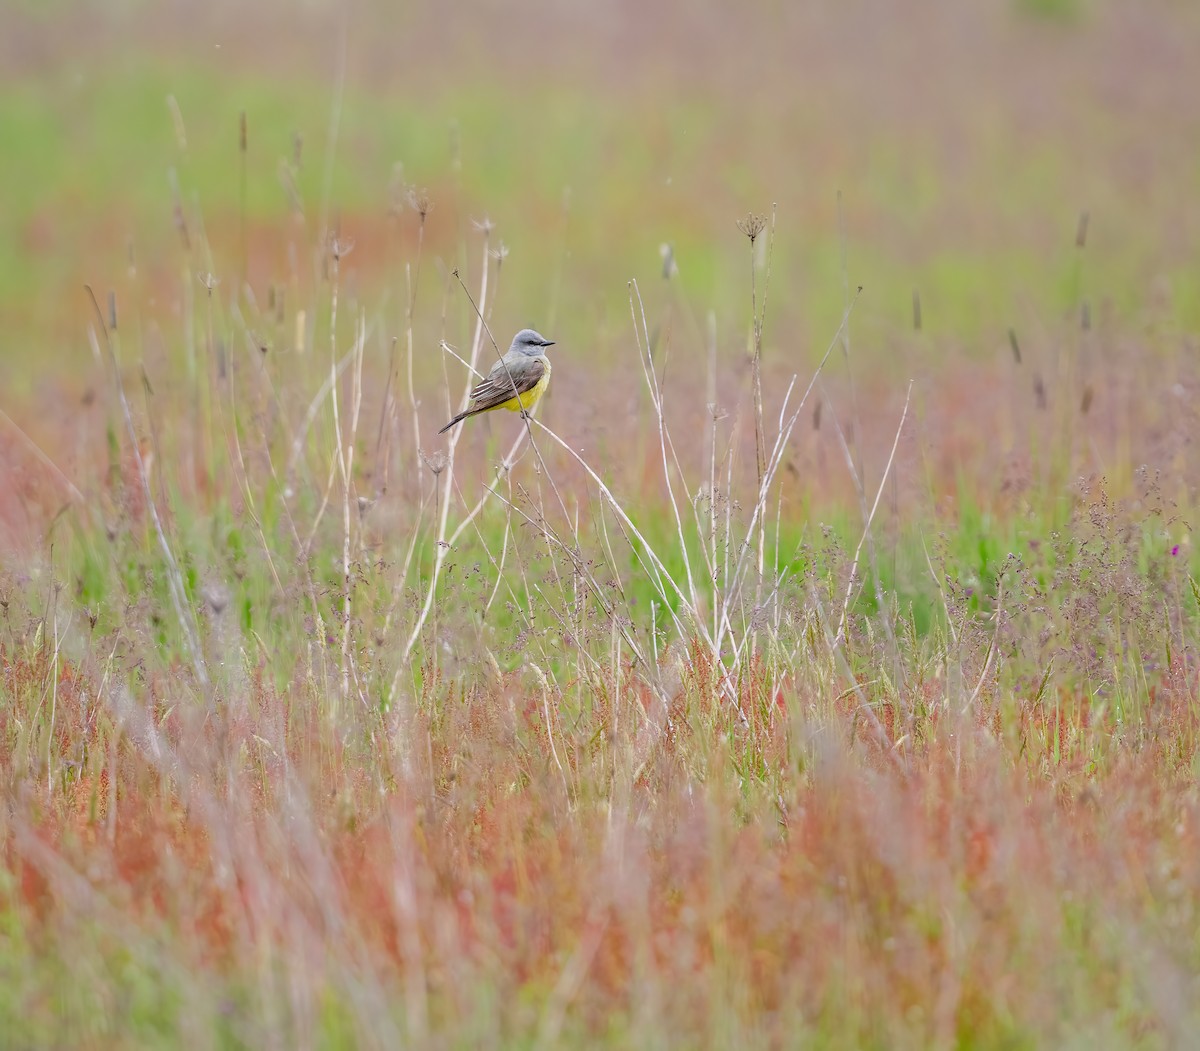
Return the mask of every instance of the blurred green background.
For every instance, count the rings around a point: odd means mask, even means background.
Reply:
[[[467,3],[143,4],[7,3],[0,11],[3,211],[0,215],[0,303],[7,333],[0,363],[7,389],[28,383],[27,364],[80,349],[83,280],[108,288],[126,269],[131,246],[144,273],[171,272],[173,171],[185,204],[201,208],[220,270],[237,259],[240,212],[238,117],[246,111],[249,133],[245,195],[254,282],[270,280],[291,208],[279,172],[300,151],[296,185],[314,215],[326,201],[359,254],[346,264],[369,289],[403,280],[384,250],[390,206],[401,183],[428,188],[430,247],[450,266],[462,261],[471,219],[491,218],[510,253],[505,263],[506,306],[574,343],[604,343],[628,329],[626,280],[653,281],[661,271],[660,244],[673,244],[683,291],[698,311],[716,310],[724,335],[741,333],[748,319],[747,270],[735,219],[779,205],[770,343],[807,356],[824,347],[843,309],[837,194],[843,194],[849,281],[868,289],[855,320],[864,351],[911,326],[912,291],[920,292],[924,331],[964,354],[992,353],[1013,323],[1073,311],[1083,283],[1096,306],[1128,318],[1153,304],[1161,317],[1193,330],[1200,326],[1200,198],[1200,11],[1193,3],[1014,0],[904,7],[867,2],[840,4]],[[1085,269],[1073,245],[1080,212],[1091,215]],[[340,76],[345,76],[335,144],[331,132]]]
[[[872,0],[834,4],[609,3],[218,3],[204,5],[19,3],[0,6],[0,139],[4,150],[0,248],[0,389],[6,410],[48,454],[82,477],[93,437],[61,438],[103,380],[87,338],[93,310],[82,286],[112,292],[137,331],[124,360],[144,363],[158,392],[184,353],[186,319],[208,273],[218,280],[215,303],[260,318],[275,289],[289,290],[289,309],[328,303],[328,238],[354,247],[342,262],[344,347],[360,308],[371,322],[372,369],[381,379],[392,339],[401,337],[418,258],[421,266],[414,314],[416,394],[425,426],[439,426],[449,406],[440,337],[467,344],[475,317],[452,272],[477,290],[485,247],[505,256],[492,290],[497,338],[530,323],[559,341],[547,419],[570,440],[640,475],[641,452],[610,454],[639,410],[629,281],[637,279],[654,341],[664,346],[673,427],[694,427],[705,402],[710,337],[725,376],[724,409],[745,410],[751,308],[749,247],[736,222],[749,212],[776,216],[776,237],[758,240],[758,296],[770,280],[763,354],[771,416],[792,373],[806,375],[830,343],[848,298],[862,285],[850,328],[862,400],[853,402],[843,374],[831,368],[832,395],[857,437],[872,478],[882,469],[908,379],[914,378],[914,440],[901,447],[899,478],[935,503],[965,480],[1001,506],[1049,480],[1053,502],[1073,475],[1102,473],[1128,488],[1139,463],[1171,471],[1187,491],[1200,385],[1195,333],[1200,330],[1200,6],[1159,0],[1137,6],[1097,0],[987,0],[899,7]],[[801,443],[792,472],[813,493],[852,495],[829,429]],[[593,391],[624,375],[621,404],[598,406]],[[187,224],[193,249],[182,250],[177,215]],[[411,203],[429,200],[424,229]],[[287,344],[290,319],[270,338]],[[1010,330],[1023,354],[1014,370]]]

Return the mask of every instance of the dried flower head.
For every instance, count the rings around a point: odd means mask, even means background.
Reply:
[[[431,457],[426,454],[423,450],[419,450],[419,454],[422,460],[425,464],[435,476],[439,475],[445,468],[448,462],[447,456],[441,452],[436,453]]]
[[[407,203],[419,216],[423,225],[432,207],[427,190],[423,188],[408,187],[406,194]]]
[[[745,217],[737,222],[738,229],[753,243],[765,227],[767,222],[766,217],[753,213],[748,213]]]

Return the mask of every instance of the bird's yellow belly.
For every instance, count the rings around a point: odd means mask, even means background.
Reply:
[[[537,384],[529,390],[508,400],[497,407],[516,412],[524,410],[528,412],[541,398],[549,385],[551,370],[547,360],[543,375]]]

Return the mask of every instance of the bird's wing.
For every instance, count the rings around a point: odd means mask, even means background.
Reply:
[[[523,394],[531,390],[541,381],[546,371],[545,358],[520,355],[513,360],[497,363],[486,378],[471,392],[471,410],[482,410],[501,405],[514,397],[514,383],[516,388],[515,394]]]

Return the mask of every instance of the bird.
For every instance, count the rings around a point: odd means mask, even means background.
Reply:
[[[453,417],[438,433],[443,433],[470,416],[502,408],[525,415],[540,399],[547,389],[551,374],[551,364],[545,353],[545,348],[555,345],[554,341],[546,339],[533,329],[526,328],[516,334],[508,351],[483,380],[473,389],[468,407]]]

